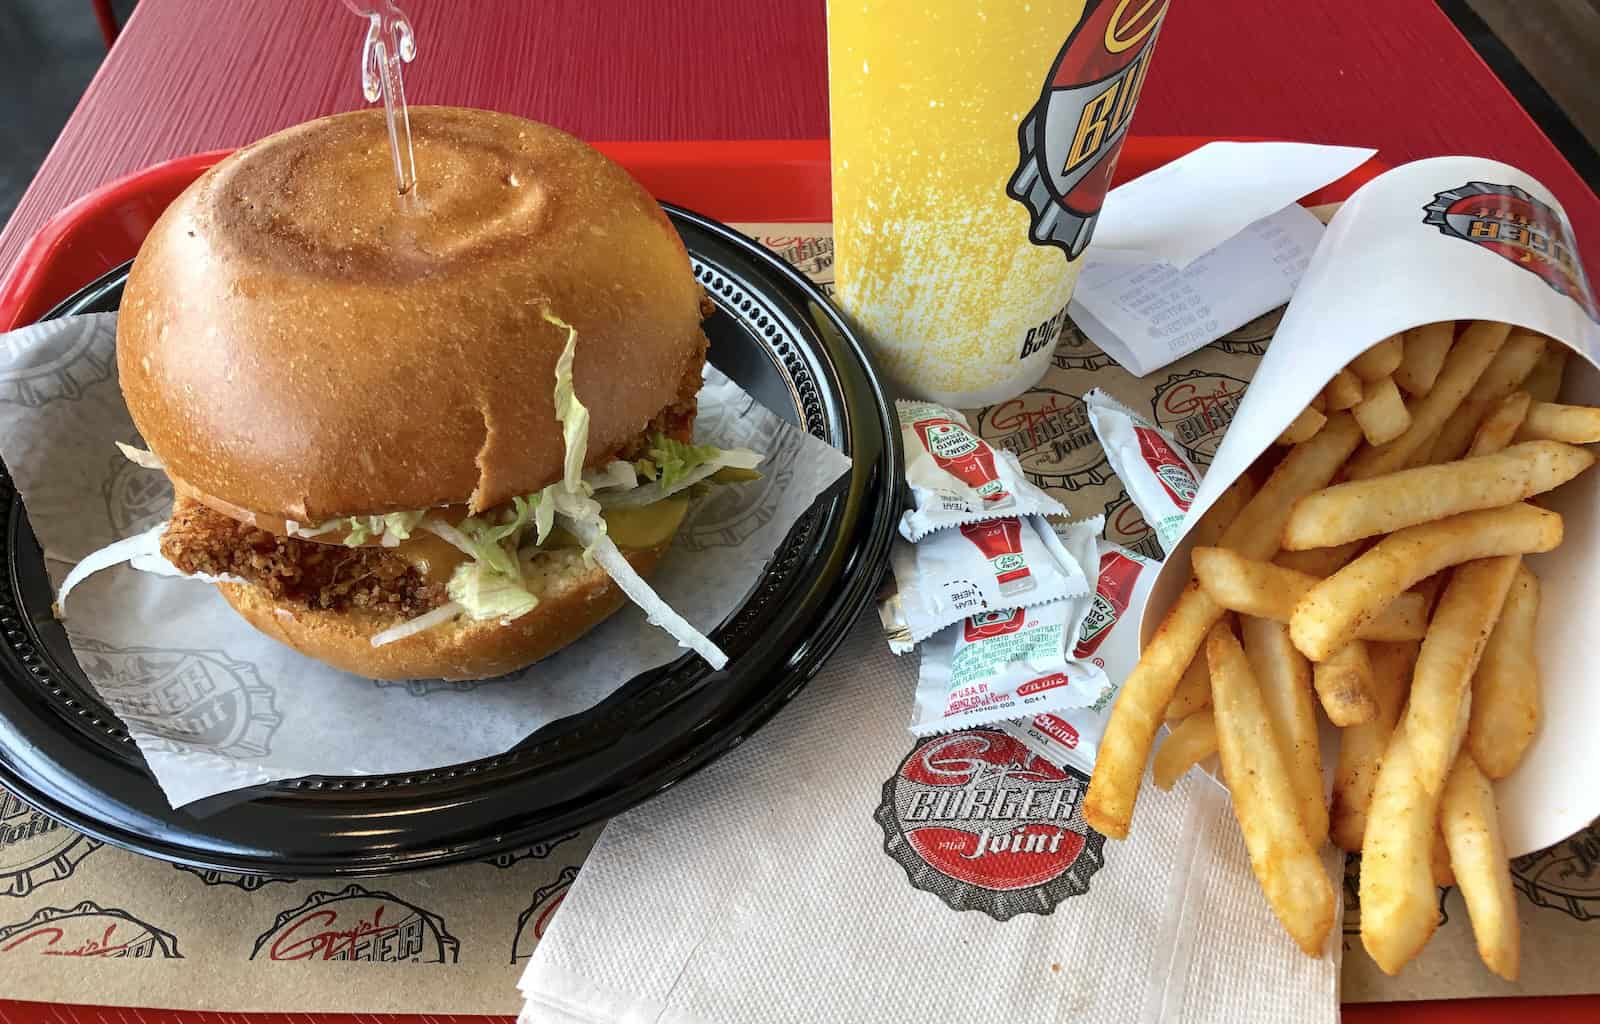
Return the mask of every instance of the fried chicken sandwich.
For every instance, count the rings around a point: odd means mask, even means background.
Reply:
[[[129,411],[149,449],[130,456],[170,476],[177,499],[159,551],[179,572],[215,580],[231,606],[262,632],[327,663],[371,678],[483,678],[519,669],[573,641],[633,598],[656,622],[719,668],[723,653],[664,604],[645,582],[683,522],[690,489],[752,477],[759,455],[691,443],[707,342],[700,321],[709,309],[679,238],[656,201],[623,170],[583,142],[550,127],[495,112],[426,106],[411,110],[418,183],[414,196],[395,195],[381,110],[343,114],[296,126],[242,149],[205,174],[167,210],[144,243],[130,274],[118,326],[118,370]]]

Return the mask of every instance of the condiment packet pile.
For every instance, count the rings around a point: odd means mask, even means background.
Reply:
[[[1032,728],[1092,764],[1102,714],[1138,651],[1130,626],[1117,643],[1107,643],[1123,610],[1143,602],[1133,593],[1149,561],[1099,539],[1104,517],[1069,522],[1063,505],[1027,481],[1015,455],[982,441],[960,413],[928,402],[897,402],[913,504],[904,514],[892,562],[896,585],[880,604],[880,617],[892,651],[901,655],[920,645],[921,661],[911,731],[919,736],[1022,719],[1017,728]],[[1105,655],[1124,647],[1128,656],[1108,671]]]

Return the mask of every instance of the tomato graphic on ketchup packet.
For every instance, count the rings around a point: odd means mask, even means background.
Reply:
[[[1027,480],[1016,456],[981,439],[960,412],[927,402],[898,401],[896,405],[906,459],[906,477],[914,498],[913,507],[903,515],[899,532],[909,541],[918,541],[936,530],[981,522],[1003,516],[1051,515],[1066,516],[1066,507]]]
[[[1112,467],[1145,520],[1155,531],[1163,549],[1170,552],[1181,536],[1188,510],[1199,488],[1199,474],[1166,433],[1100,389],[1093,389],[1083,399],[1093,428]]]

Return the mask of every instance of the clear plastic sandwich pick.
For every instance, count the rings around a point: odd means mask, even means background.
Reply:
[[[363,94],[369,102],[384,100],[393,167],[398,191],[402,196],[409,196],[416,184],[415,163],[401,65],[412,62],[416,54],[415,37],[406,15],[390,0],[342,0],[349,10],[368,21],[369,26],[363,44],[361,67]]]

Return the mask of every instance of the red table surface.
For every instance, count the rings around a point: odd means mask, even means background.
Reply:
[[[1391,164],[1429,155],[1469,153],[1503,159],[1538,177],[1564,202],[1582,244],[1593,254],[1600,227],[1600,202],[1429,0],[1299,0],[1291,17],[1274,0],[1177,0],[1133,125],[1138,134],[1257,136],[1376,146]],[[826,49],[822,0],[690,0],[639,5],[619,0],[543,0],[537,5],[491,0],[412,0],[409,6],[423,52],[407,76],[412,100],[495,107],[548,121],[590,139],[816,138],[827,135]],[[359,106],[355,77],[360,25],[332,0],[276,0],[268,4],[143,0],[0,238],[0,273],[53,213],[97,185],[175,155],[237,145],[306,118]],[[1600,1001],[1577,997],[1354,1006],[1344,1012],[1351,1021],[1538,1020],[1545,1024],[1597,1019]],[[149,1024],[293,1024],[308,1016],[183,1013],[0,1001],[0,1024],[67,1024],[134,1021]],[[318,1021],[358,1024],[471,1024],[495,1018],[318,1015]]]

